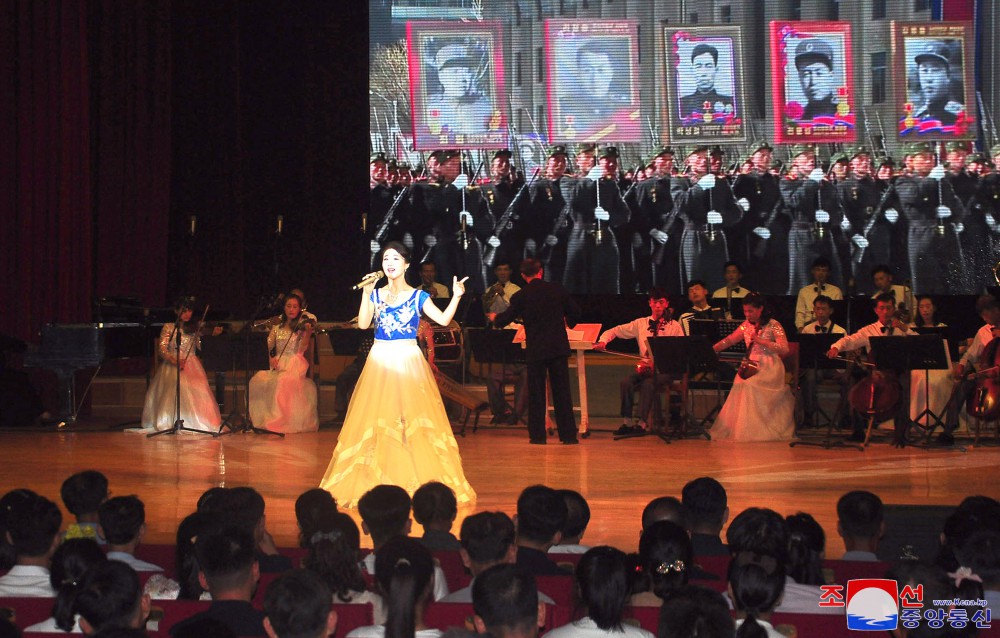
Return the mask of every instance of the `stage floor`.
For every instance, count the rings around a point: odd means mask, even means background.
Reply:
[[[501,510],[513,515],[518,494],[523,487],[537,483],[578,490],[588,499],[593,516],[584,540],[588,545],[610,544],[631,552],[638,544],[641,510],[650,499],[663,495],[679,496],[683,484],[694,477],[712,475],[727,488],[732,515],[749,506],[768,506],[783,514],[810,512],[827,531],[827,556],[838,559],[844,549],[836,533],[835,502],[843,492],[857,488],[874,491],[888,504],[953,505],[969,494],[997,495],[1000,461],[999,448],[897,450],[880,441],[863,452],[853,449],[791,448],[785,443],[734,444],[696,440],[675,441],[668,445],[653,437],[613,442],[610,421],[592,423],[593,435],[576,446],[564,446],[552,438],[547,446],[528,445],[525,428],[497,429],[485,428],[459,439],[466,475],[478,494],[476,505],[460,509],[455,533],[465,515],[484,510]],[[18,487],[31,488],[58,502],[61,480],[76,471],[93,468],[107,474],[113,495],[137,494],[145,503],[148,529],[146,542],[171,543],[177,523],[193,510],[200,494],[209,487],[251,485],[261,492],[267,501],[267,525],[280,546],[295,546],[297,532],[292,504],[301,492],[317,485],[327,466],[338,435],[338,429],[278,438],[243,434],[216,438],[190,434],[149,439],[137,434],[103,430],[79,424],[60,431],[4,431],[5,461],[0,469],[2,492]]]

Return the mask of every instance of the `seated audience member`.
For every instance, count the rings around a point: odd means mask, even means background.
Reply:
[[[256,545],[256,557],[261,573],[279,573],[292,568],[291,560],[278,552],[272,536],[266,527],[265,504],[264,498],[252,487],[241,486],[217,491],[210,495],[206,491],[199,503],[199,511],[214,512],[246,530],[254,538]]]
[[[269,638],[326,638],[332,635],[336,627],[337,613],[330,608],[331,591],[317,575],[305,569],[295,569],[283,574],[268,587],[264,600],[264,627]]]
[[[308,546],[308,541],[317,530],[317,522],[322,519],[328,520],[330,514],[338,511],[336,500],[328,491],[320,488],[313,488],[304,492],[296,499],[295,508],[296,519],[299,529],[299,547],[304,548]]]
[[[952,601],[957,598],[971,599],[979,596],[965,596],[963,586],[971,582],[966,579],[958,586],[954,583],[958,580],[947,574],[940,567],[916,561],[902,561],[892,566],[885,577],[896,581],[900,590],[908,586],[915,589],[922,588],[922,600],[914,602],[923,603],[919,610],[919,626],[909,629],[899,627],[892,635],[898,638],[958,638],[977,635],[975,624],[970,622],[963,628],[949,626],[948,620],[963,614],[971,621],[975,613],[983,608],[955,606],[951,609],[942,608],[935,601]],[[934,614],[942,612],[945,614],[943,627],[934,627],[936,618]]]
[[[424,484],[415,491],[412,501],[413,518],[424,528],[424,535],[419,539],[430,551],[456,551],[461,548],[461,543],[451,532],[457,513],[457,501],[453,490],[443,483],[434,481]]]
[[[473,579],[469,586],[452,592],[440,602],[472,602],[472,585],[479,574],[496,565],[503,564],[513,564],[516,558],[515,530],[513,520],[504,512],[479,512],[464,518],[460,530],[460,540],[461,544],[460,555],[464,565],[472,575]]]
[[[677,589],[687,584],[693,564],[693,558],[691,542],[687,532],[679,526],[669,521],[657,521],[644,530],[639,542],[639,558],[641,570],[641,578],[635,579],[631,587],[632,593],[629,604],[638,607],[658,607]]]
[[[726,490],[718,481],[710,477],[700,477],[687,483],[682,490],[682,502],[687,510],[690,523],[692,545],[695,556],[721,556],[728,555],[729,551],[720,536],[723,528],[729,517],[729,511]]]
[[[4,540],[10,544],[15,563],[4,576],[0,576],[0,596],[13,597],[54,597],[55,592],[50,583],[49,569],[51,557],[59,542],[59,533],[62,517],[57,504],[29,490],[19,489],[5,495],[2,500],[5,532]]]
[[[94,470],[86,470],[69,476],[62,484],[60,492],[61,498],[65,507],[75,518],[76,522],[69,525],[64,533],[64,538],[68,539],[77,538],[93,538],[100,544],[104,544],[104,540],[98,535],[98,511],[100,504],[108,498],[108,480],[102,473]]]
[[[540,602],[534,577],[525,573],[514,565],[500,564],[492,567],[481,573],[474,583],[472,592],[474,616],[473,620],[477,633],[489,635],[493,638],[536,638],[540,628],[545,622],[545,605]]]
[[[187,623],[174,634],[172,638],[238,638],[231,628],[221,621],[217,619],[209,617],[202,617],[191,623]]]
[[[385,624],[357,628],[348,633],[348,638],[395,638],[409,636],[416,638],[440,638],[440,630],[428,628],[424,623],[424,614],[432,596],[434,575],[434,562],[430,551],[416,539],[404,536],[398,536],[389,540],[380,547],[376,556],[376,579],[384,598],[387,612]]]
[[[410,518],[411,502],[410,496],[401,487],[390,485],[378,485],[364,494],[358,503],[358,510],[362,520],[362,531],[372,538],[373,552],[365,556],[362,566],[370,574],[376,576],[377,554],[382,545],[397,536],[408,536],[411,530],[412,522]],[[449,587],[441,567],[435,566],[434,591],[434,600],[440,600],[449,593]]]
[[[100,535],[108,542],[108,559],[125,562],[139,572],[163,572],[161,567],[138,559],[134,556],[136,548],[141,542],[146,532],[144,503],[135,495],[110,498],[102,503],[99,510]]]
[[[549,575],[570,575],[569,571],[559,566],[546,555],[549,549],[561,541],[561,531],[568,515],[566,501],[552,488],[542,485],[533,485],[524,489],[519,496],[517,503],[517,515],[515,523],[517,529],[516,540],[518,546],[516,564],[532,576]]]
[[[797,583],[808,585],[821,585],[826,584],[822,571],[822,565],[825,558],[825,534],[822,528],[811,515],[801,512],[785,518],[789,534],[789,557],[787,565],[787,574]]]
[[[957,558],[960,566],[956,571],[948,574],[956,580],[966,579],[979,584],[980,590],[971,596],[962,596],[968,598],[986,599],[988,609],[1000,609],[1000,532],[993,530],[983,530],[973,534],[957,552]]]
[[[745,510],[734,518],[727,531],[727,541],[732,557],[744,552],[755,554],[773,556],[781,563],[783,570],[787,575],[789,536],[788,526],[779,514],[769,509],[752,507]],[[828,614],[843,613],[843,609],[834,607],[823,607],[819,606],[821,590],[818,585],[808,585],[796,583],[786,575],[783,599],[775,611],[793,613]]]
[[[553,545],[547,552],[551,554],[573,554],[584,553],[590,549],[588,546],[580,544],[591,517],[589,506],[585,498],[579,493],[573,490],[561,489],[556,492],[563,498],[567,506],[567,517],[561,530],[561,539],[558,545]]]
[[[837,507],[838,522],[837,531],[843,540],[846,551],[840,560],[851,561],[878,561],[876,553],[880,541],[885,532],[882,501],[876,494],[862,490],[847,492],[838,500]]]
[[[611,328],[602,333],[593,349],[597,351],[604,351],[609,343],[616,339],[635,339],[638,344],[640,360],[635,372],[629,374],[620,382],[620,412],[623,422],[616,434],[623,435],[648,430],[652,424],[662,422],[662,410],[657,389],[671,382],[670,375],[656,373],[653,369],[653,356],[648,339],[655,336],[676,337],[684,335],[680,323],[672,319],[666,292],[661,288],[654,288],[649,291],[649,303],[651,314]],[[634,397],[637,390],[640,394],[638,425],[632,426]]]
[[[641,525],[643,531],[656,522],[664,520],[672,522],[681,527],[691,535],[689,512],[685,505],[676,497],[668,496],[663,496],[656,498],[649,502],[643,510],[641,517]]]
[[[309,551],[303,562],[304,567],[317,575],[332,592],[332,602],[336,604],[372,604],[374,621],[380,624],[385,621],[385,612],[382,599],[378,594],[369,591],[360,567],[360,533],[356,524],[351,517],[342,512],[328,511],[314,522],[314,533],[306,542],[306,547]]]
[[[21,632],[15,624],[4,615],[0,615],[0,638],[21,638]]]
[[[211,595],[213,601],[207,610],[182,621],[171,628],[170,632],[173,637],[185,626],[204,618],[212,618],[222,621],[238,636],[264,636],[263,624],[264,614],[252,606],[251,602],[259,580],[260,572],[255,553],[256,545],[252,536],[243,526],[231,525],[217,532],[199,536],[195,544],[196,557],[199,567],[199,582]]]
[[[52,615],[49,619],[26,628],[26,632],[55,632],[62,631],[80,633],[76,616],[71,612],[61,612],[59,608],[60,604],[72,604],[72,599],[88,570],[107,561],[107,557],[95,540],[88,538],[77,538],[64,541],[53,554],[50,572],[50,584],[57,593]],[[56,622],[57,616],[68,620],[68,626],[59,626]]]
[[[93,634],[93,638],[147,638],[148,635],[144,628],[136,628],[114,627],[101,630]],[[230,638],[225,634],[213,634],[211,638]]]
[[[7,533],[8,525],[7,520],[14,504],[18,503],[35,492],[25,489],[15,489],[3,495],[0,499],[0,572],[5,572],[11,568],[15,563],[16,559],[16,554],[13,546],[7,537]]]
[[[653,638],[651,633],[635,626],[623,623],[624,610],[630,595],[629,577],[626,567],[626,555],[617,549],[605,545],[589,549],[582,557],[575,570],[576,580],[581,601],[588,611],[586,616],[569,624],[551,630],[545,635],[552,638],[564,638],[614,636],[638,638]]]
[[[143,628],[150,609],[150,599],[142,593],[140,580],[137,573],[128,565],[119,561],[108,560],[89,569],[77,585],[61,589],[56,605],[55,623],[59,628],[73,627],[75,615],[79,617],[79,626],[83,633],[88,635],[111,628]]]
[[[940,539],[941,545],[935,562],[947,572],[953,572],[960,566],[957,556],[958,549],[962,547],[974,533],[985,530],[1000,531],[1000,502],[992,498],[984,496],[971,496],[964,499],[952,514],[946,517]]]
[[[731,638],[735,632],[735,625],[725,598],[721,593],[696,585],[686,585],[677,589],[662,605],[658,625],[657,638]]]
[[[210,596],[200,582],[195,546],[198,538],[216,533],[224,527],[223,521],[218,515],[207,512],[197,511],[184,518],[178,526],[175,539],[175,567],[177,582],[167,579],[159,581],[159,575],[153,575],[147,583],[146,591],[155,599],[204,600],[209,600]],[[155,591],[150,589],[150,583],[158,583]]]
[[[736,613],[737,638],[756,636],[765,636],[769,638],[785,638],[784,635],[775,630],[769,621],[784,592],[786,575],[780,560],[772,556],[745,551],[734,555],[729,565],[728,574],[729,590]]]

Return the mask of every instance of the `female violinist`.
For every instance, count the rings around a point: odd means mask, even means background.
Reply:
[[[219,407],[210,389],[205,371],[196,353],[200,348],[200,323],[192,321],[194,297],[182,297],[175,307],[178,319],[176,323],[164,325],[158,341],[158,352],[162,361],[149,386],[145,399],[141,423],[144,430],[165,430],[171,428],[176,418],[176,400],[177,375],[180,374],[180,416],[185,428],[213,432],[218,431],[221,421]],[[181,343],[178,348],[178,335]]]
[[[911,370],[910,418],[915,421],[928,409],[937,415],[943,415],[952,389],[952,361],[950,355],[950,348],[945,348],[948,365],[948,369],[938,370]],[[932,297],[928,295],[921,295],[916,298],[916,316],[910,324],[910,328],[944,328],[946,324],[937,320],[936,313],[936,306]],[[918,419],[926,426],[932,422],[929,415]]]
[[[255,426],[276,432],[290,433],[318,431],[317,392],[316,384],[306,376],[310,365],[305,356],[309,349],[316,324],[315,317],[303,312],[304,303],[301,296],[294,292],[287,295],[280,324],[273,326],[268,335],[271,369],[259,371],[251,378],[249,388],[249,409],[251,418]]]
[[[894,444],[898,447],[904,447],[909,424],[909,376],[898,377],[891,369],[876,369],[872,365],[872,372],[855,384],[848,393],[852,407],[857,413],[879,421],[884,417],[894,419]],[[870,350],[870,339],[885,336],[909,336],[916,335],[897,316],[896,302],[892,294],[884,293],[876,296],[875,311],[878,320],[835,342],[827,353],[828,358],[834,359],[842,352],[849,352],[864,348]],[[862,419],[856,419],[851,441],[866,441],[865,423]],[[886,405],[878,405],[884,401]]]
[[[732,389],[711,430],[712,440],[757,441],[790,440],[794,433],[794,398],[785,380],[785,368],[781,358],[788,353],[789,348],[784,328],[766,312],[764,298],[755,292],[741,299],[746,320],[730,335],[714,345],[714,351],[720,352],[742,340],[747,345],[747,354],[744,367],[757,372],[738,374]]]

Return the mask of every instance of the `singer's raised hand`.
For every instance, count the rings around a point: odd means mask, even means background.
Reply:
[[[379,279],[378,277],[373,276],[366,280],[366,284],[362,287],[363,293],[365,298],[367,298],[372,294]]]
[[[464,294],[465,290],[465,283],[468,279],[468,276],[464,277],[460,280],[457,279],[457,277],[453,276],[453,296],[460,297]]]

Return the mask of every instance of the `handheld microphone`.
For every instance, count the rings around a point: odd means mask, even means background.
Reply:
[[[384,277],[384,272],[380,271],[376,271],[368,274],[364,276],[360,282],[352,286],[352,290],[358,290],[371,283],[373,283]]]

